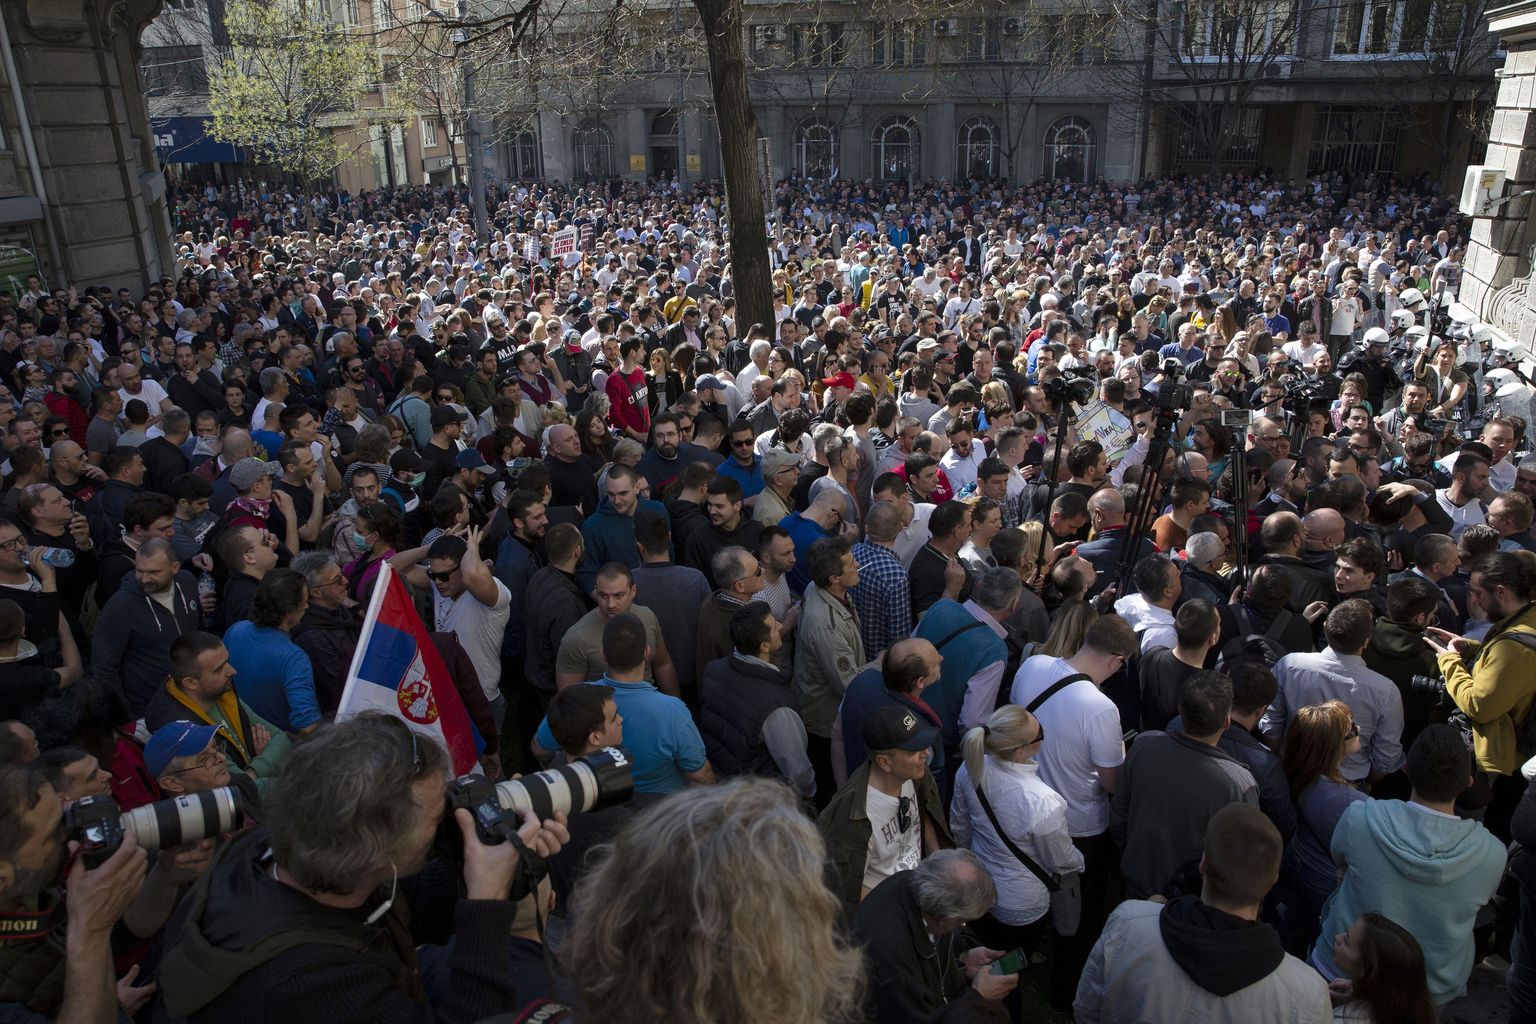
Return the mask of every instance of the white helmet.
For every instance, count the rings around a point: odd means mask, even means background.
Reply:
[[[1385,329],[1376,326],[1366,331],[1362,337],[1361,342],[1362,347],[1368,349],[1374,345],[1388,345],[1391,338]]]
[[[1409,288],[1399,292],[1398,301],[1400,306],[1416,312],[1421,309],[1425,301],[1421,292],[1415,288]]]
[[[1406,309],[1396,309],[1391,315],[1391,318],[1394,328],[1402,330],[1412,327],[1416,320],[1414,313]]]

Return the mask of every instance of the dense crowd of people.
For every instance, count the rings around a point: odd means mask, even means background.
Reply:
[[[491,238],[476,242],[464,194],[440,189],[301,194],[255,182],[176,194],[177,270],[141,295],[94,286],[0,294],[0,427],[0,1020],[22,1022],[353,1020],[875,1021],[887,1024],[1024,1019],[1037,999],[1080,1021],[1435,1022],[1488,952],[1508,956],[1512,1022],[1536,1021],[1536,866],[1508,843],[1536,841],[1536,760],[1536,466],[1527,423],[1486,399],[1480,356],[1424,316],[1457,294],[1466,224],[1425,182],[1339,176],[1286,182],[1263,176],[1088,184],[781,182],[774,196],[772,321],[740,320],[720,190],[511,183],[490,191]],[[399,715],[341,716],[365,611],[385,574],[404,580],[476,733],[484,775],[499,780],[623,748],[635,795],[587,813],[523,813],[516,838],[497,844],[444,794],[449,754]],[[158,851],[78,825],[107,796],[123,811],[228,788],[238,796],[244,824]]]

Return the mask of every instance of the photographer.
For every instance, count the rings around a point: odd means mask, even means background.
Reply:
[[[452,903],[456,944],[447,962],[452,996],[445,1004],[427,1004],[400,883],[426,865],[445,807],[446,752],[390,716],[366,714],[339,725],[324,727],[294,747],[278,783],[266,799],[263,824],[225,846],[212,870],[195,886],[170,927],[160,982],[167,1010],[172,1018],[228,1024],[276,1020],[475,1021],[516,1006],[517,994],[510,969],[515,904],[507,898],[522,865],[517,844],[483,845],[468,810],[453,812],[463,838],[465,896],[455,901],[445,872],[431,872],[409,892],[419,914]],[[561,815],[542,823],[529,815],[517,832],[524,846],[541,857],[551,856],[569,838]]]
[[[148,986],[135,986],[136,969],[117,982],[113,958],[136,947],[159,930],[173,906],[179,887],[206,866],[210,846],[195,845],[182,855],[163,854],[154,871],[148,869],[148,856],[129,831],[119,848],[96,868],[72,856],[80,844],[64,838],[62,803],[42,773],[25,765],[0,766],[0,981],[0,1019],[34,1021],[46,1019],[65,1024],[108,1024],[119,1019],[119,1003],[130,1013],[136,1012],[154,991]],[[67,883],[67,901],[56,886]]]

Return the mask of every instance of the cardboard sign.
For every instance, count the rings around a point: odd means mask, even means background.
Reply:
[[[1081,440],[1097,440],[1104,448],[1109,464],[1113,465],[1127,453],[1135,441],[1134,427],[1129,419],[1102,401],[1094,401],[1083,407],[1076,420],[1077,431]]]
[[[552,238],[550,254],[553,259],[562,259],[575,253],[577,245],[577,230],[573,225],[558,232]]]

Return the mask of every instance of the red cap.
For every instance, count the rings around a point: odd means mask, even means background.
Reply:
[[[836,374],[830,377],[823,379],[822,383],[830,388],[840,387],[852,390],[857,387],[857,382],[854,376],[850,373],[844,371]]]

